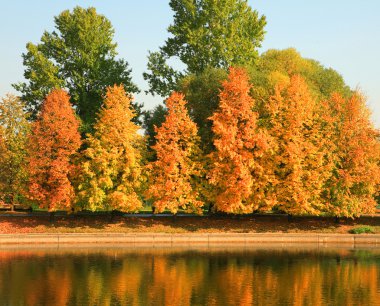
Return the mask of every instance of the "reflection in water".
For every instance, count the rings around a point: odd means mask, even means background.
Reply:
[[[380,250],[282,249],[236,249],[231,251],[210,248],[194,250],[178,249],[121,249],[75,250],[0,250],[0,305],[179,305],[377,305],[380,301]]]

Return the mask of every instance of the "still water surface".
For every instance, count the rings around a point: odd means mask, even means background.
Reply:
[[[14,306],[25,305],[93,305],[190,305],[380,305],[380,249],[330,249],[283,247],[281,248],[235,248],[231,249],[211,248],[188,249],[180,248],[137,249],[125,248],[72,249],[0,249],[0,305]]]

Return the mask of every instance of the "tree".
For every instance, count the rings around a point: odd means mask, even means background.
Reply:
[[[266,164],[269,157],[270,139],[265,131],[259,128],[257,124],[258,114],[252,111],[254,100],[249,96],[250,87],[247,74],[243,69],[231,68],[227,80],[223,82],[223,88],[220,94],[220,104],[218,109],[210,119],[213,123],[212,130],[215,136],[214,142],[215,150],[210,156],[212,165],[209,175],[210,183],[214,188],[214,200],[216,210],[231,213],[250,213],[259,209],[264,210],[270,208],[273,204],[270,191],[274,182],[272,171]]]
[[[374,213],[376,206],[375,196],[378,192],[378,187],[380,183],[380,152],[379,131],[374,128],[370,120],[370,112],[365,104],[365,100],[363,96],[356,92],[349,98],[345,98],[338,94],[333,94],[325,105],[324,116],[329,128],[331,141],[329,149],[333,154],[333,164],[332,174],[325,187],[324,199],[327,203],[326,211],[338,217],[356,217],[366,213]]]
[[[0,156],[0,193],[5,200],[12,205],[12,210],[14,210],[14,205],[20,201],[24,197],[26,190],[27,178],[28,176],[25,161],[27,153],[26,146],[27,139],[30,129],[30,125],[28,121],[28,115],[24,110],[24,103],[17,97],[13,95],[8,95],[0,101],[0,134],[2,145]]]
[[[191,117],[197,125],[201,139],[202,151],[207,154],[214,150],[213,141],[212,123],[209,119],[217,109],[219,105],[219,94],[222,87],[222,82],[227,79],[228,74],[224,69],[208,68],[201,73],[188,75],[181,80],[179,87],[185,95],[187,103],[187,108]]]
[[[277,178],[276,191],[277,208],[292,215],[303,214],[320,214],[324,208],[321,198],[323,187],[331,172],[330,163],[325,158],[328,153],[321,137],[319,122],[317,115],[316,100],[312,98],[306,83],[300,76],[295,75],[291,77],[288,85],[282,86],[276,86],[275,93],[269,99],[270,127],[269,131],[276,144],[275,158],[273,166]]]
[[[158,105],[152,110],[151,110],[144,112],[144,122],[143,126],[145,130],[145,134],[147,137],[148,150],[150,151],[149,157],[150,161],[155,161],[156,159],[155,151],[151,148],[156,144],[156,127],[159,128],[165,120],[165,118],[167,114],[167,109],[162,105]]]
[[[168,110],[165,120],[161,127],[156,128],[156,143],[154,147],[158,159],[148,166],[150,171],[149,180],[149,187],[146,193],[147,197],[154,201],[155,212],[161,212],[168,208],[172,213],[176,213],[181,208],[191,212],[201,213],[201,208],[203,205],[200,184],[203,175],[202,166],[200,161],[201,153],[199,147],[199,136],[197,136],[197,128],[194,122],[192,122],[186,110],[184,96],[180,93],[174,92],[166,101],[166,106]]]
[[[42,106],[36,122],[34,122],[28,144],[29,154],[28,162],[29,166],[29,195],[32,200],[38,201],[40,207],[53,211],[60,209],[70,210],[74,194],[74,190],[69,179],[69,175],[73,170],[71,159],[73,155],[79,148],[81,144],[80,135],[78,131],[79,126],[79,122],[70,103],[70,97],[63,89],[54,89],[46,98]]]
[[[118,210],[134,212],[142,206],[141,200],[138,192],[142,181],[142,158],[141,154],[142,138],[138,133],[139,127],[132,121],[136,114],[131,108],[131,98],[124,92],[124,86],[115,86],[107,88],[104,104],[98,115],[98,119],[95,124],[93,135],[88,135],[85,144],[87,148],[81,153],[80,166],[77,188],[77,208],[94,210]]]
[[[41,103],[47,94],[54,88],[67,88],[71,97],[71,101],[82,121],[84,130],[88,131],[90,125],[94,122],[96,114],[99,109],[106,86],[117,84],[122,84],[127,92],[138,92],[137,87],[132,83],[128,63],[122,59],[116,60],[116,50],[117,44],[113,42],[114,30],[109,20],[102,15],[97,14],[95,8],[87,8],[75,7],[72,12],[65,10],[55,18],[56,31],[43,33],[40,43],[36,45],[32,43],[27,44],[27,51],[23,56],[23,63],[26,68],[24,74],[26,82],[13,85],[15,89],[21,92],[21,98],[27,104],[27,108],[34,117],[38,113]]]
[[[173,36],[168,38],[164,46],[157,52],[150,53],[148,57],[148,72],[144,73],[144,77],[150,85],[150,93],[166,96],[176,87],[177,81],[185,74],[175,70],[166,61],[177,56],[185,66],[185,73],[200,73],[208,67],[227,69],[231,66],[241,66],[254,63],[258,55],[257,48],[260,47],[265,34],[264,29],[266,21],[264,16],[259,16],[258,12],[251,9],[246,0],[223,0],[219,1],[211,0],[198,1],[194,0],[171,0],[169,4],[174,13],[174,23],[168,27],[168,32]]]
[[[260,114],[261,119],[263,119],[263,124],[266,124],[269,117],[267,105],[269,98],[273,93],[274,86],[278,85],[283,87],[289,85],[291,77],[295,75],[301,76],[308,86],[310,93],[317,102],[328,99],[333,92],[338,92],[346,97],[351,96],[351,89],[345,83],[341,75],[331,68],[327,68],[323,66],[318,62],[314,60],[302,57],[296,49],[291,48],[280,50],[271,49],[261,54],[255,65],[249,67],[250,80],[253,85],[252,91],[252,95],[257,102],[256,109]]]

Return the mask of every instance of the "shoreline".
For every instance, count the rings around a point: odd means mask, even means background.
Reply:
[[[124,244],[133,246],[146,245],[154,246],[159,245],[214,245],[227,244],[232,245],[237,244],[249,246],[253,246],[256,244],[294,244],[299,245],[304,244],[327,245],[348,245],[352,246],[369,245],[380,247],[380,234],[350,234],[298,233],[180,233],[173,234],[159,233],[138,233],[134,234],[130,233],[51,233],[47,234],[37,233],[31,233],[27,234],[0,234],[0,246],[33,244],[44,245],[64,245],[89,244],[93,245],[100,244],[107,244],[111,245]]]

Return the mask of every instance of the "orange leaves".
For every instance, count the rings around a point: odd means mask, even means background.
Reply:
[[[72,169],[70,158],[77,150],[80,146],[79,123],[70,104],[68,95],[64,90],[56,89],[51,92],[46,98],[43,104],[41,112],[33,126],[29,144],[29,170],[30,176],[29,193],[31,198],[38,201],[41,208],[46,208],[52,211],[59,209],[67,209],[71,208],[71,202],[74,196],[74,191],[68,178],[68,176]]]
[[[379,131],[375,130],[370,120],[370,114],[363,97],[356,92],[350,99],[345,99],[336,93],[325,103],[326,107],[326,113],[325,117],[331,136],[330,150],[335,153],[332,157],[333,167],[332,175],[326,185],[326,194],[327,210],[332,213],[339,216],[358,216],[364,213],[373,213],[376,206],[375,197],[380,181],[380,153]]]
[[[140,150],[142,138],[137,132],[139,127],[131,121],[136,114],[131,110],[131,99],[126,95],[123,86],[115,86],[107,88],[107,93],[104,101],[104,105],[99,113],[97,121],[94,126],[94,135],[88,135],[86,142],[87,149],[83,151],[80,160],[80,172],[77,185],[78,193],[78,203],[77,208],[96,210],[117,210],[133,212],[139,209],[142,204],[138,192],[142,179],[141,170],[141,165],[142,159]]]
[[[270,179],[270,168],[266,176],[263,170],[266,160],[270,141],[266,132],[257,126],[258,114],[252,111],[255,102],[249,95],[250,86],[248,82],[248,77],[244,70],[231,68],[228,78],[223,84],[223,88],[220,94],[220,104],[219,108],[210,119],[213,123],[213,132],[215,136],[214,144],[216,149],[210,156],[212,164],[210,174],[210,182],[214,188],[214,199],[217,210],[232,213],[249,213],[266,206],[269,202],[266,192]]]
[[[82,152],[77,155],[75,168],[72,164],[71,158],[80,146],[79,125],[66,93],[61,90],[55,90],[47,96],[38,119],[34,124],[29,143],[29,195],[43,207],[51,210],[72,208],[72,199],[76,199],[75,209],[137,211],[142,207],[142,195],[153,201],[156,212],[168,210],[176,214],[180,208],[190,212],[201,213],[205,197],[216,210],[229,213],[250,213],[275,208],[293,215],[330,213],[334,215],[351,217],[373,212],[375,205],[374,197],[380,186],[380,153],[379,132],[372,126],[364,99],[356,93],[349,99],[345,99],[336,94],[323,102],[313,98],[304,80],[298,76],[291,76],[288,82],[279,82],[269,98],[263,98],[259,107],[250,95],[251,87],[246,72],[242,69],[231,68],[227,80],[222,83],[218,108],[203,126],[213,126],[207,141],[213,137],[213,146],[206,146],[212,152],[206,156],[201,152],[197,126],[188,114],[184,97],[181,93],[174,92],[166,101],[168,112],[162,126],[156,129],[156,144],[153,148],[156,152],[157,160],[143,169],[144,140],[138,133],[139,127],[132,122],[135,115],[131,108],[131,99],[125,92],[122,86],[109,87],[92,134],[88,135]],[[5,160],[6,153],[4,127],[11,124],[1,124],[0,129],[0,157]],[[144,169],[149,171],[149,183],[144,194],[145,173]],[[22,165],[22,154],[15,154],[15,163]],[[5,173],[4,162],[0,166],[1,174]],[[69,177],[75,182],[75,195]],[[1,189],[8,184],[0,180]]]
[[[269,131],[276,144],[276,149],[274,162],[272,166],[275,170],[277,180],[276,191],[276,198],[280,209],[291,214],[319,214],[323,209],[320,197],[324,183],[329,175],[329,170],[324,161],[325,149],[320,138],[318,117],[316,111],[316,104],[310,93],[305,81],[300,76],[292,76],[289,85],[283,88],[277,87],[274,94],[269,101],[269,113],[271,117],[271,127]]]
[[[192,122],[187,112],[185,105],[186,103],[182,94],[174,92],[166,101],[168,112],[164,122],[160,128],[156,128],[156,145],[153,147],[157,155],[157,160],[149,165],[150,171],[150,186],[146,193],[147,197],[154,201],[155,212],[161,212],[168,209],[175,214],[180,207],[190,212],[201,213],[201,208],[203,204],[198,186],[202,175],[202,167],[200,161],[199,137],[197,135],[197,128],[194,122]]]

